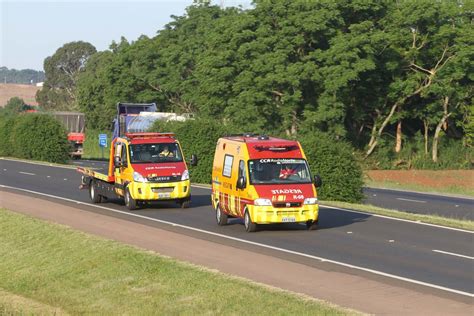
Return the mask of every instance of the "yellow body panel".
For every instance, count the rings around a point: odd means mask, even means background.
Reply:
[[[173,182],[165,183],[152,183],[130,182],[128,185],[129,190],[132,197],[137,200],[172,200],[186,198],[190,196],[190,183],[189,179],[184,181]]]

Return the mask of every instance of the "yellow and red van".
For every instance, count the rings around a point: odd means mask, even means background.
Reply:
[[[220,138],[217,142],[212,171],[212,203],[216,213],[216,220],[219,225],[225,225],[229,217],[244,218],[245,229],[249,232],[255,231],[258,224],[301,222],[305,223],[308,229],[315,229],[318,222],[318,203],[316,187],[322,185],[319,176],[312,177],[301,145],[296,141],[249,134],[244,134]]]

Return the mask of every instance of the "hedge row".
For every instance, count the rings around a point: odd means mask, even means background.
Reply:
[[[320,175],[323,180],[323,185],[319,190],[319,198],[326,200],[336,200],[352,202],[359,202],[362,198],[362,170],[354,155],[352,147],[347,142],[336,141],[327,134],[319,133],[305,134],[298,138],[302,145],[307,157],[312,173]],[[236,127],[219,124],[211,120],[198,119],[185,122],[157,122],[150,131],[159,132],[174,132],[182,145],[185,157],[189,160],[190,154],[197,154],[200,163],[195,167],[190,167],[191,178],[193,182],[204,183],[211,183],[212,166],[216,143],[219,137],[230,134],[248,132],[240,130]]]
[[[17,115],[0,115],[0,156],[7,156],[28,159],[45,161],[59,163],[63,163],[67,161],[71,149],[67,139],[67,133],[63,126],[55,119],[49,115],[41,114],[21,114]]]

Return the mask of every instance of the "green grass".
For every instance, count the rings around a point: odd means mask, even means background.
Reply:
[[[86,138],[84,144],[84,153],[82,157],[86,159],[108,159],[110,150],[110,145],[112,133],[108,131],[102,131],[87,129],[86,132]],[[103,157],[102,154],[102,150],[99,144],[98,138],[100,134],[107,134],[108,138],[107,139],[107,147],[103,148]]]
[[[137,315],[159,314],[170,315],[219,314],[284,315],[305,315],[324,314],[337,315],[356,314],[356,312],[338,307],[300,295],[263,286],[255,283],[208,270],[118,243],[82,233],[59,225],[48,223],[0,208],[0,289],[5,297],[16,297],[21,303],[18,308],[11,304],[12,299],[0,299],[0,314],[36,314],[37,305],[48,310],[58,310],[62,313],[112,315],[122,314]]]
[[[470,188],[455,186],[448,186],[436,189],[420,185],[414,184],[401,184],[396,182],[390,181],[380,181],[366,180],[365,185],[369,187],[378,188],[398,189],[402,190],[423,192],[430,193],[437,193],[453,195],[467,196],[474,197],[474,185]]]
[[[333,201],[320,201],[321,205],[335,206],[333,207],[343,208],[381,215],[397,218],[410,220],[439,225],[467,230],[474,231],[474,221],[469,220],[465,219],[455,219],[443,217],[435,215],[416,214],[394,210],[377,207],[372,205],[356,204],[343,202]]]

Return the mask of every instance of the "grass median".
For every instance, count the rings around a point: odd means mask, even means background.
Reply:
[[[181,262],[129,246],[82,233],[59,225],[48,223],[0,208],[0,303],[0,314],[32,314],[51,311],[55,314],[187,314],[274,314],[285,315],[326,314],[337,315],[356,314],[356,312],[303,296],[268,287]]]

